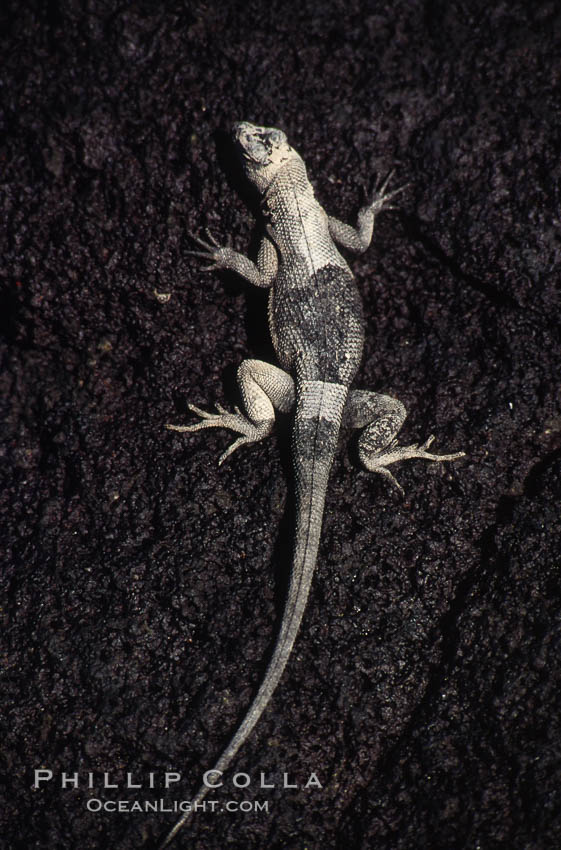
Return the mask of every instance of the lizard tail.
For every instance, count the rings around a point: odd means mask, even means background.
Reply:
[[[269,703],[285,669],[298,633],[305,609],[317,558],[329,474],[335,453],[342,415],[348,390],[342,385],[319,382],[304,382],[298,395],[292,438],[292,447],[297,505],[294,555],[285,609],[276,644],[263,680],[242,722],[210,773],[223,773],[246,741]],[[158,850],[168,847],[181,829],[189,822],[198,804],[202,802],[212,788],[203,784],[192,799],[189,808],[176,823],[159,846]]]

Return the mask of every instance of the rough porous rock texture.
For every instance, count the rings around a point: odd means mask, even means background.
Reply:
[[[397,211],[381,214],[371,250],[353,262],[368,322],[366,352],[357,385],[392,393],[411,411],[400,440],[414,443],[436,433],[435,451],[466,450],[468,458],[448,466],[411,462],[396,469],[406,500],[380,478],[358,470],[352,441],[344,441],[332,475],[318,568],[299,641],[274,701],[213,800],[269,804],[269,811],[199,813],[177,845],[186,848],[375,848],[379,850],[554,850],[561,846],[560,613],[560,282],[561,16],[558,3],[421,0],[215,3],[4,0],[1,10],[0,242],[3,424],[2,519],[2,848],[152,848],[176,817],[175,813],[89,811],[100,803],[186,801],[243,715],[263,672],[281,616],[292,527],[288,422],[282,421],[274,438],[236,454],[219,470],[215,460],[230,438],[225,432],[185,435],[164,431],[164,423],[190,421],[187,404],[236,403],[235,368],[245,356],[271,357],[265,322],[266,299],[230,275],[208,275],[190,255],[189,230],[233,237],[237,249],[256,248],[255,213],[235,179],[227,131],[235,119],[280,126],[304,158],[320,199],[330,213],[351,221],[377,173],[410,183]],[[300,787],[314,771],[324,788],[282,788],[282,773]],[[53,771],[53,780],[33,789],[35,768]],[[79,775],[79,788],[61,788],[61,772]],[[235,772],[249,774],[249,788],[232,787]],[[164,772],[181,772],[181,781],[165,790]],[[261,770],[276,788],[259,788]]]

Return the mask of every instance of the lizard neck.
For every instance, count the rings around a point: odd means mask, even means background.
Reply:
[[[314,190],[308,178],[304,162],[300,159],[292,159],[275,176],[261,196],[261,210],[266,220],[274,219],[279,214],[280,210],[290,205],[295,197],[308,197],[315,202]]]

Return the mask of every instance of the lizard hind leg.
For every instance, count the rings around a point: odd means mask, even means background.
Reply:
[[[409,446],[398,446],[396,437],[406,417],[406,409],[401,402],[389,396],[367,391],[356,390],[350,394],[347,406],[347,417],[352,427],[364,429],[358,443],[359,458],[367,470],[381,474],[391,482],[403,495],[403,489],[389,470],[387,466],[399,461],[416,458],[432,461],[447,461],[459,459],[464,456],[465,452],[459,452],[441,455],[431,454],[428,450],[434,440],[433,434],[423,444],[413,444]]]
[[[177,425],[165,424],[167,429],[182,432],[191,432],[217,427],[229,429],[240,435],[219,458],[219,465],[242,445],[262,440],[270,434],[273,429],[276,409],[282,412],[287,412],[293,407],[295,395],[293,379],[289,374],[275,366],[258,360],[245,360],[240,365],[237,376],[246,414],[236,406],[233,413],[228,411],[219,404],[216,404],[216,413],[205,412],[191,403],[188,408],[200,417],[200,421],[190,425]]]

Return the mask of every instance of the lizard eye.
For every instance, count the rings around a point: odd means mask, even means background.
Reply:
[[[283,131],[276,129],[271,129],[269,133],[269,137],[272,145],[278,146],[286,142],[286,135]]]

